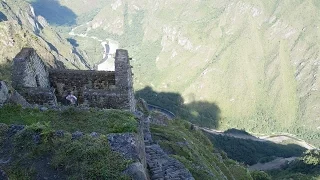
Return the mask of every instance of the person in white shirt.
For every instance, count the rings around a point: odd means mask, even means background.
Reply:
[[[69,92],[65,99],[69,101],[71,105],[77,105],[77,97],[72,94],[74,93],[70,92]]]

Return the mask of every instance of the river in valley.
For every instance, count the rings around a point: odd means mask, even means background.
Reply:
[[[97,64],[94,66],[96,66],[98,71],[113,71],[115,70],[114,59],[115,58],[113,58],[116,52],[116,48],[117,50],[119,47],[119,43],[116,41],[108,38],[104,40],[102,40],[95,36],[88,36],[87,33],[76,33],[75,30],[80,27],[86,25],[86,24],[75,27],[69,33],[70,36],[76,36],[88,38],[93,39],[100,42],[100,43],[103,48],[101,61]]]

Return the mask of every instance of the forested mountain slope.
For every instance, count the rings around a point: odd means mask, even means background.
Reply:
[[[98,37],[102,39],[109,38],[118,41],[123,48],[127,48],[134,59],[135,89],[140,90],[150,85],[153,91],[143,91],[142,95],[151,103],[164,106],[174,104],[170,98],[164,98],[160,100],[155,96],[157,92],[178,94],[183,98],[176,106],[170,105],[169,109],[181,115],[183,111],[193,112],[192,121],[205,126],[214,126],[224,129],[231,127],[244,128],[249,131],[266,133],[275,132],[288,132],[300,135],[310,140],[316,140],[320,126],[319,77],[319,18],[320,2],[316,0],[217,0],[193,1],[181,0],[177,1],[159,0],[121,0],[91,1],[59,0],[60,4],[64,7],[68,7],[78,17],[75,23],[75,32]],[[102,49],[100,44],[83,37],[72,37],[87,51],[92,50],[94,44],[96,50]],[[214,119],[216,111],[211,111],[206,104],[214,104],[221,110],[220,120]],[[100,57],[96,56],[91,60],[98,62]],[[205,113],[198,110],[205,109]],[[163,105],[164,100],[167,104]]]

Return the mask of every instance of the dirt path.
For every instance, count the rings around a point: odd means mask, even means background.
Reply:
[[[259,136],[240,134],[225,133],[222,131],[214,130],[216,129],[200,128],[203,130],[209,133],[215,134],[218,135],[230,136],[231,137],[243,139],[248,139],[256,141],[268,142],[273,142],[279,144],[285,141],[291,140],[293,143],[303,147],[309,150],[312,149],[316,149],[316,147],[308,143],[303,140],[297,138],[292,135],[286,134],[275,135],[269,136]]]
[[[316,147],[311,144],[308,143],[303,140],[297,138],[291,135],[274,135],[276,136],[271,136],[259,137],[264,140],[269,141],[276,143],[281,143],[285,141],[289,141],[288,140],[295,142],[293,143],[301,146],[309,150],[312,149],[316,149]]]

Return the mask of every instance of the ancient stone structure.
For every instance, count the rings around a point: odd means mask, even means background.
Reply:
[[[34,49],[28,48],[23,48],[19,54],[14,59],[12,78],[12,85],[21,95],[25,97],[28,102],[32,104],[49,105],[56,105],[59,103],[63,103],[68,92],[72,91],[74,95],[78,98],[78,103],[83,106],[103,108],[114,109],[124,109],[132,111],[135,111],[135,104],[134,93],[132,83],[132,73],[129,61],[128,52],[119,48],[116,52],[115,63],[115,71],[70,70],[62,69],[51,69],[47,68],[41,59],[37,54]]]
[[[34,49],[28,48],[23,48],[16,56],[13,61],[12,80],[12,85],[29,103],[34,104],[41,104],[56,105],[57,103],[54,93],[54,91],[50,86],[49,78],[49,74],[47,69],[45,65],[41,59],[36,53]]]

